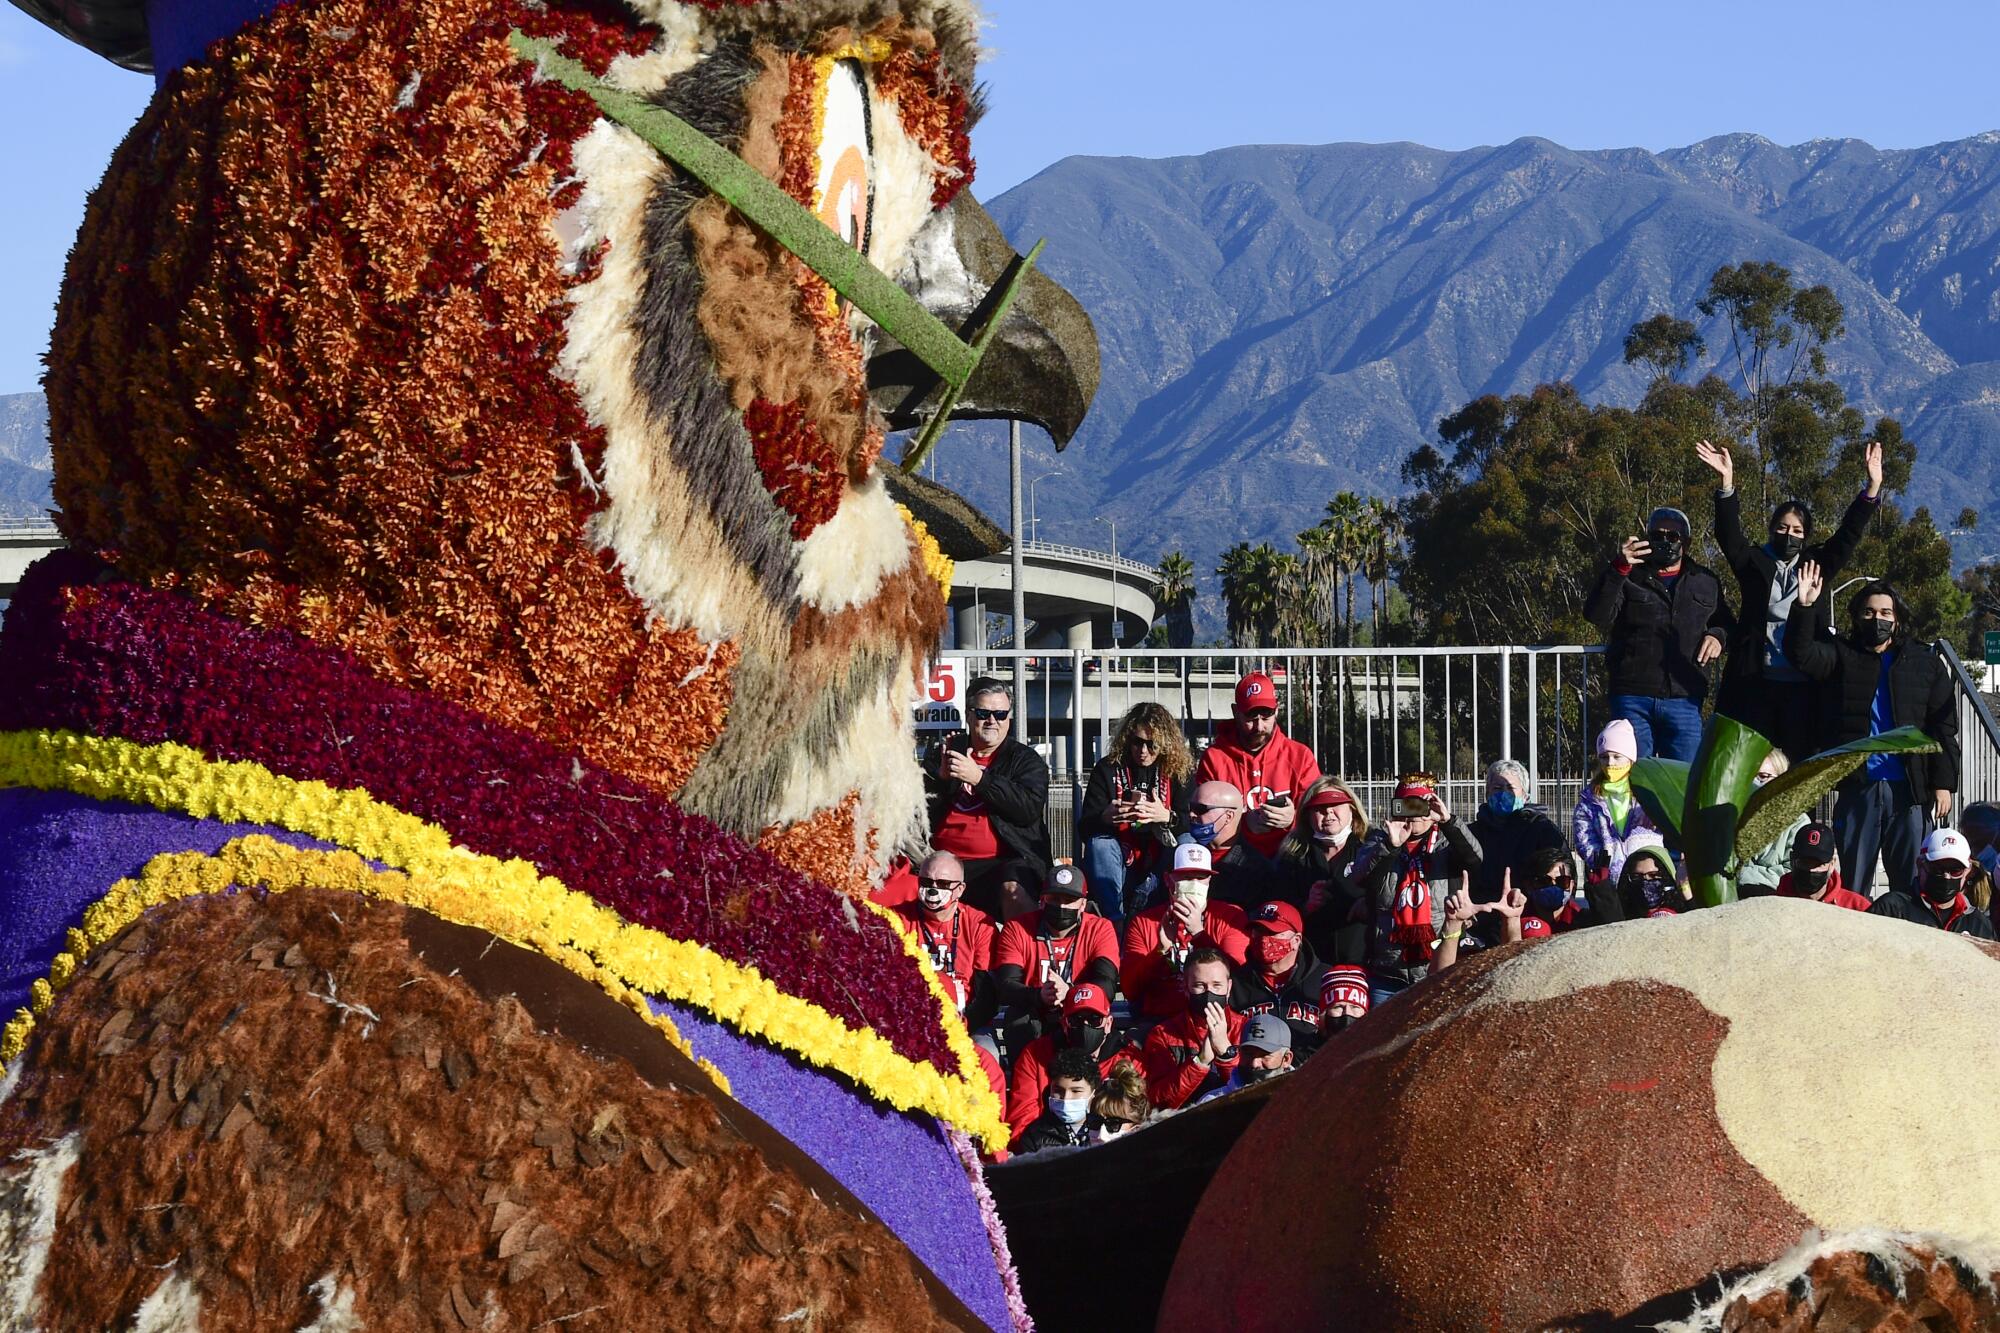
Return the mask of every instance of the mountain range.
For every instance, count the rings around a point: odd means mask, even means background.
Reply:
[[[1832,372],[1864,411],[1897,416],[1920,450],[1906,502],[1928,504],[1942,526],[1964,509],[1991,510],[2000,490],[2000,132],[1917,149],[1881,150],[1851,139],[1783,146],[1743,133],[1668,151],[1567,149],[1541,138],[1454,152],[1407,144],[1258,145],[1170,159],[1067,157],[987,205],[1019,245],[1047,236],[1044,266],[1090,310],[1102,346],[1103,382],[1085,427],[1062,455],[1028,431],[1040,538],[1104,547],[1115,519],[1120,553],[1151,559],[1178,547],[1195,558],[1205,634],[1221,620],[1213,570],[1222,551],[1237,540],[1289,543],[1341,488],[1395,497],[1403,458],[1435,435],[1437,421],[1476,396],[1569,379],[1590,399],[1636,403],[1644,377],[1622,363],[1622,338],[1635,321],[1665,310],[1688,318],[1716,267],[1753,258],[1779,261],[1804,282],[1829,284],[1846,308],[1847,333],[1829,349]],[[0,398],[0,514],[47,506],[46,410],[33,394]],[[955,427],[938,451],[937,476],[1004,521],[1007,505],[1004,430],[984,422]],[[2000,553],[2000,511],[1982,528],[1952,534],[1960,565]]]

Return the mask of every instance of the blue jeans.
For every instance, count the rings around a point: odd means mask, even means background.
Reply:
[[[1392,998],[1410,988],[1415,983],[1397,978],[1381,976],[1371,973],[1369,977],[1370,997],[1370,1009],[1371,1013]]]
[[[1084,847],[1083,868],[1091,900],[1101,914],[1120,927],[1128,911],[1135,912],[1150,904],[1160,888],[1160,876],[1147,868],[1156,861],[1157,857],[1143,857],[1128,868],[1125,861],[1125,850],[1119,839],[1110,835],[1088,838]]]
[[[1704,729],[1700,702],[1692,699],[1655,698],[1636,695],[1612,695],[1609,701],[1611,718],[1629,720],[1634,730],[1640,758],[1656,756],[1690,763],[1695,756]]]

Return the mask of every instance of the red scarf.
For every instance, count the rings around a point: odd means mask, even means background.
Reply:
[[[1438,842],[1438,831],[1433,827],[1421,848],[1408,841],[1399,851],[1399,881],[1393,910],[1389,942],[1400,947],[1402,963],[1412,965],[1429,962],[1437,938],[1431,903],[1431,893],[1426,875],[1430,855]]]

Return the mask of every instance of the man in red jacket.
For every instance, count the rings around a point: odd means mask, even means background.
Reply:
[[[961,901],[967,885],[961,862],[949,852],[933,852],[917,870],[918,897],[892,909],[905,929],[915,937],[970,1028],[976,1030],[989,1022],[996,1007],[990,975],[998,932],[986,914]]]
[[[1266,857],[1274,856],[1297,816],[1296,803],[1306,788],[1321,777],[1321,769],[1309,748],[1285,735],[1276,722],[1276,693],[1271,677],[1259,671],[1244,675],[1236,686],[1232,723],[1223,726],[1202,757],[1197,772],[1197,782],[1218,781],[1230,783],[1245,795],[1245,838],[1253,848]],[[1190,831],[1197,841],[1202,841],[1199,821]]]
[[[1009,1007],[1008,1042],[1025,1044],[1054,1023],[1073,986],[1089,980],[1108,992],[1118,981],[1120,952],[1116,932],[1107,920],[1087,909],[1085,879],[1078,866],[1063,864],[1053,867],[1041,898],[1041,910],[1010,921],[1001,932],[994,953],[994,983],[999,999]]]
[[[1099,1061],[1100,1071],[1106,1075],[1121,1060],[1133,1059],[1133,1052],[1113,1041],[1109,996],[1103,987],[1087,981],[1072,987],[1064,1004],[1060,1026],[1045,1032],[1017,1055],[1005,1099],[1006,1119],[1014,1141],[1041,1115],[1051,1070],[1061,1049],[1081,1049]]]
[[[1872,908],[1872,900],[1843,886],[1837,861],[1835,830],[1824,822],[1808,823],[1793,839],[1790,862],[1790,872],[1781,878],[1775,892],[1779,896],[1809,898],[1839,907],[1866,912]]]
[[[1183,975],[1183,1012],[1151,1029],[1144,1044],[1141,1064],[1146,1077],[1148,1098],[1156,1109],[1177,1109],[1192,1102],[1200,1093],[1227,1083],[1238,1063],[1237,1044],[1245,1019],[1227,1007],[1227,997],[1231,982],[1231,964],[1224,955],[1212,949],[1200,949],[1189,957]]]
[[[1238,966],[1245,962],[1250,941],[1247,918],[1240,908],[1208,899],[1213,870],[1208,849],[1192,842],[1176,847],[1169,898],[1127,919],[1119,984],[1138,1016],[1158,1019],[1182,1012],[1186,1004],[1181,980],[1186,962],[1199,950],[1214,949]]]

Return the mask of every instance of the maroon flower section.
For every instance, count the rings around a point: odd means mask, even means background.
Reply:
[[[67,550],[38,562],[25,578],[0,630],[0,729],[53,728],[150,744],[177,741],[216,759],[253,761],[285,776],[356,789],[442,827],[459,843],[484,855],[522,858],[632,920],[755,968],[781,990],[819,1006],[854,1027],[869,1026],[906,1057],[958,1073],[935,999],[893,928],[834,890],[801,876],[717,825],[638,785],[439,699],[381,682],[340,652],[284,631],[260,629],[199,608],[184,598],[117,581],[102,564]]]

